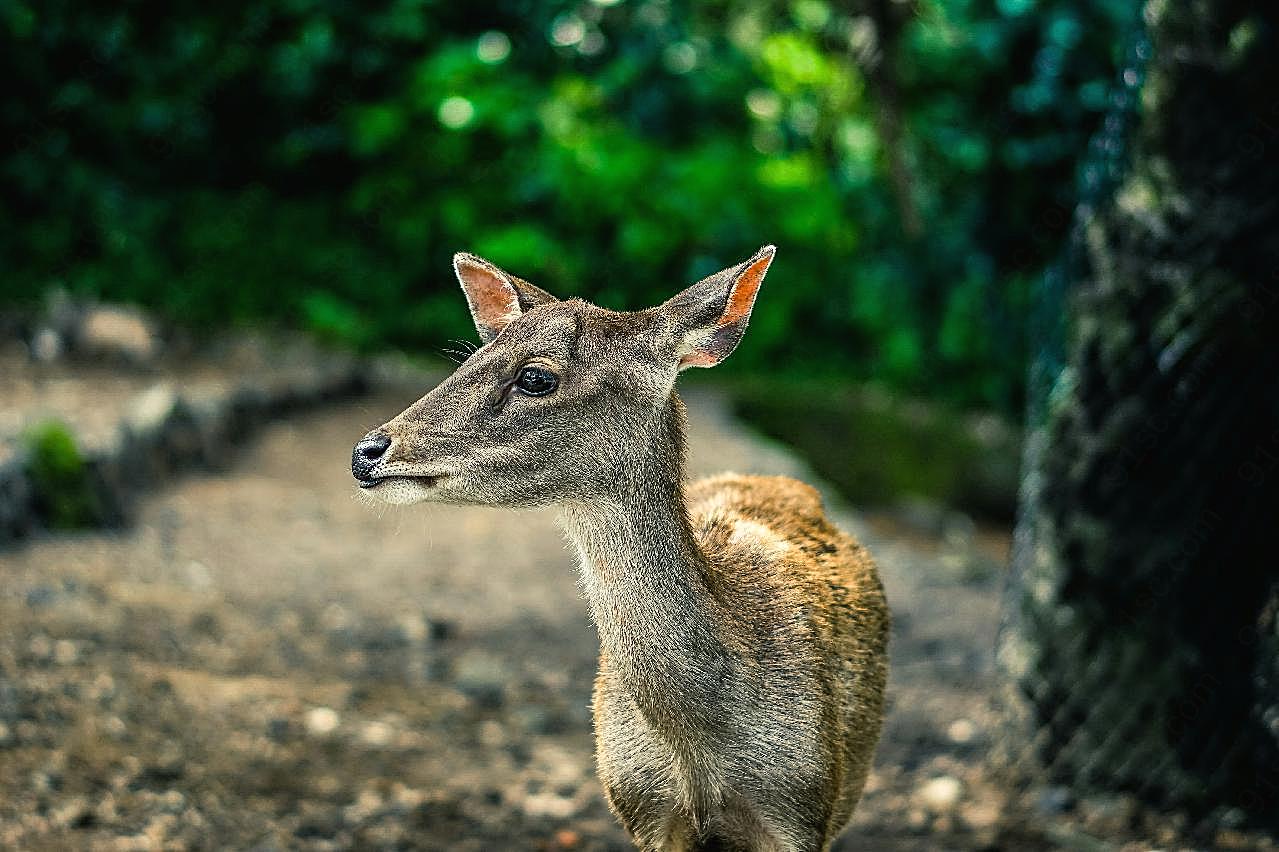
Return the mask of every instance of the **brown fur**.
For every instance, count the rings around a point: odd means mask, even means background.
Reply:
[[[713,694],[696,697],[713,721],[699,731],[681,734],[691,755],[684,759],[662,733],[673,725],[628,686],[628,672],[610,656],[607,641],[601,655],[594,705],[599,767],[610,805],[645,849],[825,849],[847,823],[860,796],[879,735],[883,711],[889,614],[870,553],[827,520],[817,490],[794,479],[723,474],[691,484],[684,490],[695,569],[710,602],[705,607],[736,665]],[[683,679],[675,675],[663,686],[679,691]],[[671,407],[677,430],[683,424],[678,403]]]
[[[434,391],[358,444],[351,465],[358,479],[387,502],[441,501],[511,506],[557,504],[567,537],[579,551],[582,580],[602,644],[594,698],[598,768],[610,805],[642,849],[657,850],[823,850],[840,833],[861,795],[882,722],[889,614],[874,564],[865,549],[827,520],[817,491],[793,479],[725,474],[683,487],[684,409],[674,390],[675,373],[688,366],[711,366],[730,354],[744,332],[754,297],[773,254],[768,247],[749,261],[705,279],[659,307],[627,315],[553,297],[477,258],[461,255],[455,264],[486,345]],[[554,393],[525,395],[512,388],[527,364],[551,370],[560,380]]]

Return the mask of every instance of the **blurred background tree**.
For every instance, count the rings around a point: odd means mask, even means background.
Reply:
[[[1268,542],[1279,506],[1278,310],[1279,174],[1270,158],[1279,135],[1279,9],[1245,0],[1219,0],[1207,4],[1154,3],[1147,7],[1149,74],[1130,83],[1142,107],[1132,135],[1132,159],[1110,196],[1079,210],[1079,265],[1071,270],[1066,356],[1033,433],[1002,658],[1029,710],[1032,731],[1023,749],[1077,789],[1109,786],[1200,816],[1224,805],[1236,808],[1231,818],[1279,828],[1279,572]]]
[[[1104,111],[1131,5],[1119,0],[890,0],[497,2],[478,9],[423,0],[127,3],[0,0],[1,131],[10,147],[0,164],[0,301],[32,302],[51,287],[141,303],[192,326],[263,322],[302,326],[345,346],[433,351],[471,331],[447,265],[455,249],[478,252],[561,295],[582,295],[619,309],[645,305],[773,240],[782,247],[766,305],[729,370],[851,377],[964,404],[1018,412],[1024,392],[1028,290],[1055,253],[1068,224],[1078,156]]]

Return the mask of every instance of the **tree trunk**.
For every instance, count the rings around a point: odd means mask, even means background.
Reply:
[[[1227,806],[1279,827],[1279,670],[1276,620],[1279,555],[1269,537],[1279,528],[1279,167],[1279,5],[1231,0],[1152,0],[1145,10],[1153,51],[1142,94],[1131,167],[1111,198],[1081,221],[1087,271],[1072,284],[1066,363],[1033,437],[1001,660],[1033,725],[1033,756],[1061,784],[1135,792],[1147,801],[1205,814]]]

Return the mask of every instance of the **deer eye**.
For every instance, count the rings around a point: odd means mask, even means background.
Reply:
[[[558,377],[553,373],[543,368],[532,366],[522,367],[517,376],[515,382],[516,387],[522,392],[530,396],[544,396],[554,391],[558,385]]]

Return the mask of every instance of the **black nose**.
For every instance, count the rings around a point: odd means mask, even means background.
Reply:
[[[378,432],[373,432],[366,436],[355,446],[352,456],[351,468],[354,477],[362,481],[369,480],[376,464],[383,456],[392,443],[392,439],[388,435]]]

